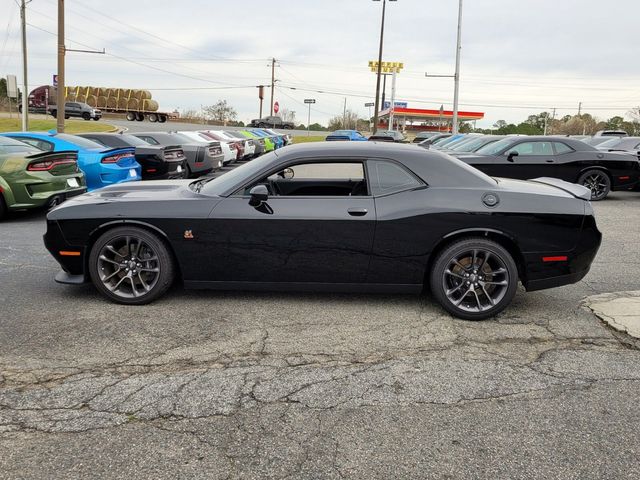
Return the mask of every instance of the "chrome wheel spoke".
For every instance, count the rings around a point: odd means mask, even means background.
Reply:
[[[455,306],[459,306],[467,295],[471,292],[471,288],[469,287],[465,293],[457,300],[454,303]]]
[[[121,263],[110,259],[104,256],[105,255],[100,255],[99,259],[102,261],[117,265],[119,267]]]
[[[485,285],[481,284],[482,291],[490,302],[492,306],[495,305],[495,301],[494,300],[489,294],[485,288]]]
[[[483,282],[485,286],[486,285],[489,285],[504,286],[508,285],[508,281],[506,280],[501,281],[495,282],[491,281],[487,281]]]
[[[457,278],[464,279],[466,278],[462,275],[458,274],[454,272],[449,269],[447,269],[446,271],[445,269],[445,274],[446,274]]]

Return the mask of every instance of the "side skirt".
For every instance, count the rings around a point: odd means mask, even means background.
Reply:
[[[422,292],[423,288],[423,284],[377,284],[355,283],[325,283],[303,282],[237,282],[215,281],[184,281],[184,287],[188,289],[238,290],[255,291],[292,291],[315,292],[346,292],[369,293],[407,293],[418,294]]]

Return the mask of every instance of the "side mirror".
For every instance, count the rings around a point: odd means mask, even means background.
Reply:
[[[250,196],[249,205],[254,207],[258,207],[268,200],[269,193],[267,187],[264,185],[256,185],[249,192]]]
[[[518,155],[520,154],[516,151],[512,151],[508,153],[508,155],[507,160],[510,162],[514,162],[514,157],[520,156]]]

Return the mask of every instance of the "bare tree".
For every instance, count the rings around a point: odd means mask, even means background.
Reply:
[[[234,121],[237,117],[237,113],[234,108],[229,105],[226,100],[220,100],[213,105],[203,107],[203,111],[206,118],[214,120],[214,121],[223,123],[223,125],[226,125],[228,121]]]
[[[357,129],[358,114],[349,109],[347,109],[344,115],[337,115],[330,119],[329,124],[329,130],[348,129]]]

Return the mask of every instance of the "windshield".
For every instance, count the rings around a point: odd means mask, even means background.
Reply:
[[[479,149],[475,153],[482,155],[494,155],[498,153],[507,148],[517,140],[517,138],[506,138],[485,146]]]
[[[213,196],[220,195],[245,179],[249,178],[273,162],[276,154],[272,152],[258,158],[233,169],[209,181],[202,186],[200,193]],[[190,185],[197,184],[195,182]]]
[[[597,147],[599,149],[603,149],[612,148],[619,144],[624,140],[618,137],[612,137],[614,138],[610,138],[605,141],[598,144]]]
[[[14,139],[9,138],[0,136],[0,154],[21,153],[40,153],[40,150],[32,146]]]
[[[467,152],[473,152],[482,147],[491,143],[495,143],[498,139],[477,138],[470,141],[468,141],[461,145],[457,145],[451,148],[456,151]]]
[[[85,138],[67,134],[56,134],[55,138],[71,143],[82,148],[89,149],[97,149],[104,150],[104,146],[94,141]]]
[[[435,139],[432,143],[432,145],[440,145],[441,143],[451,137],[449,136],[444,136],[446,137],[442,137]]]

